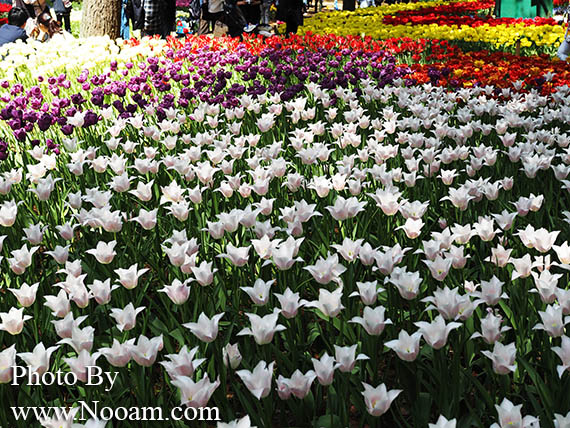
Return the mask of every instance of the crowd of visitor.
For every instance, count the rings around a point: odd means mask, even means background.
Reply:
[[[29,38],[46,41],[57,35],[64,37],[71,37],[71,22],[72,0],[48,0],[50,4],[43,0],[0,0],[13,4],[8,16],[8,23],[0,28],[0,45]],[[206,34],[212,32],[217,23],[223,23],[227,28],[227,33],[234,36],[257,29],[262,34],[270,31],[270,8],[275,0],[194,0],[197,4],[199,19],[198,34]],[[119,0],[121,4],[120,36],[124,39],[130,38],[132,30],[140,30],[142,36],[151,36],[158,35],[163,38],[172,33],[175,28],[176,16],[176,0]],[[306,6],[303,0],[278,0],[276,19],[286,22],[286,34],[295,33],[303,21],[303,13]]]

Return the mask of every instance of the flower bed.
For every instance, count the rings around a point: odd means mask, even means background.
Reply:
[[[11,7],[11,5],[0,3],[0,26],[7,23],[8,21],[8,12],[10,11]]]
[[[358,34],[370,36],[377,39],[399,38],[403,37],[415,39],[425,38],[451,40],[463,47],[468,47],[474,50],[505,50],[514,52],[517,42],[526,54],[548,53],[552,55],[562,40],[565,28],[551,19],[538,18],[530,19],[491,18],[487,16],[492,6],[493,2],[452,2],[435,1],[398,4],[373,8],[359,9],[355,12],[327,12],[316,15],[307,19],[300,31],[315,33],[330,33],[340,35]],[[483,12],[483,16],[472,16],[475,11]]]
[[[53,64],[42,62],[34,44],[10,49],[7,61],[21,64],[18,74],[5,70],[0,85],[0,172],[0,223],[3,281],[0,363],[0,424],[25,427],[30,422],[14,421],[10,406],[70,406],[82,401],[111,407],[158,406],[168,412],[177,406],[218,406],[223,422],[243,418],[239,426],[375,426],[454,426],[487,426],[496,421],[503,427],[540,420],[541,427],[567,424],[570,353],[570,340],[564,333],[570,310],[568,287],[570,173],[567,76],[561,67],[540,77],[543,58],[532,58],[533,77],[523,82],[498,83],[524,74],[517,58],[488,53],[470,54],[460,63],[445,55],[462,53],[446,41],[403,40],[307,35],[303,37],[235,40],[192,37],[185,41],[144,40],[119,46],[108,40],[82,44],[83,57],[65,53]],[[78,386],[11,386],[14,363],[37,372],[74,372]],[[114,385],[85,386],[85,365],[96,365],[116,378]],[[409,58],[421,46],[424,65],[398,64],[397,58]],[[488,75],[509,63],[511,75]],[[450,90],[451,78],[471,87]],[[144,426],[143,421],[122,422],[120,426]]]

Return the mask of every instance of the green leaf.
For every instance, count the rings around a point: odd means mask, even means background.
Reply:
[[[335,415],[324,415],[315,420],[314,426],[318,428],[343,428],[341,420],[339,416]]]

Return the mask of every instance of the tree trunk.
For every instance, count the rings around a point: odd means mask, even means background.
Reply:
[[[356,7],[356,0],[343,0],[343,10],[352,11],[354,11]]]
[[[80,28],[80,37],[101,36],[107,35],[113,40],[120,37],[120,20],[121,0],[83,0],[83,10]]]

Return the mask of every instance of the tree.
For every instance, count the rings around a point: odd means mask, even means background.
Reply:
[[[121,0],[83,0],[83,10],[80,31],[80,37],[101,36],[107,35],[112,39],[118,38],[120,34],[120,20]]]

